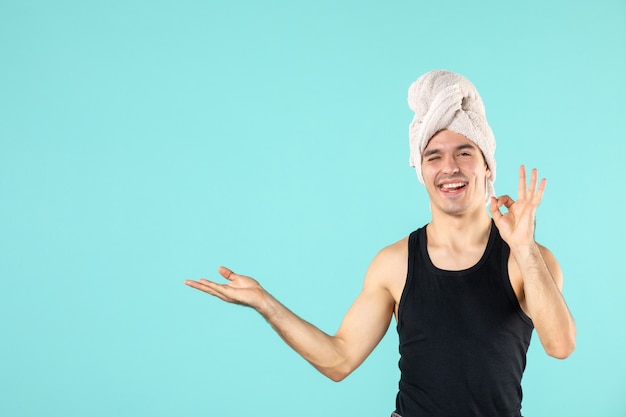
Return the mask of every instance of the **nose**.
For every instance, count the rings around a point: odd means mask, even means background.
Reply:
[[[449,155],[444,155],[442,159],[442,171],[447,174],[451,174],[458,173],[459,171],[459,167],[456,160],[453,156],[448,154]]]

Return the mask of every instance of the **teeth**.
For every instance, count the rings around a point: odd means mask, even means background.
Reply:
[[[440,187],[444,189],[458,188],[462,187],[466,184],[464,183],[451,183],[449,184],[444,184]]]

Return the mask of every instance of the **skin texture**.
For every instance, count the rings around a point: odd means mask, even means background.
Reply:
[[[336,334],[329,335],[297,316],[272,296],[253,278],[238,274],[225,267],[220,267],[218,273],[228,282],[219,283],[205,279],[185,281],[186,285],[214,296],[226,302],[252,307],[260,313],[283,339],[290,346],[322,373],[334,381],[341,381],[362,363],[384,336],[397,310],[407,274],[408,236],[380,251],[370,264],[360,293],[346,314]],[[481,257],[487,245],[492,220],[485,209],[485,181],[491,174],[478,147],[464,136],[444,129],[432,137],[422,155],[422,173],[431,204],[432,220],[427,227],[427,249],[432,262],[441,269],[460,270],[473,266]],[[522,308],[532,319],[544,349],[549,355],[565,359],[574,349],[576,332],[573,319],[561,294],[563,279],[559,264],[549,250],[534,241],[535,215],[545,189],[545,179],[537,183],[537,170],[532,170],[528,186],[525,168],[521,166],[517,201],[506,195],[491,199],[490,211],[501,236],[512,247],[508,266],[511,283]]]

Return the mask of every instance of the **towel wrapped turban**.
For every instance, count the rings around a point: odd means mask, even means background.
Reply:
[[[495,140],[492,131],[487,122],[484,106],[482,100],[473,84],[463,76],[448,71],[436,70],[424,74],[411,85],[408,92],[408,103],[410,108],[415,114],[409,128],[410,156],[410,165],[415,167],[420,182],[424,182],[421,170],[422,154],[429,141],[437,132],[446,129],[465,136],[472,141],[481,149],[487,165],[491,172],[491,176],[487,179],[486,190],[486,200],[495,195],[494,184],[496,174],[495,147]]]

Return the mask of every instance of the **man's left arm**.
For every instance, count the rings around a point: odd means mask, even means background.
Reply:
[[[567,357],[574,351],[576,331],[575,323],[562,295],[563,278],[561,269],[556,259],[548,249],[534,241],[535,213],[543,195],[546,181],[542,180],[537,188],[537,172],[534,168],[531,173],[530,186],[526,187],[526,177],[525,168],[521,166],[517,202],[505,195],[491,201],[490,211],[503,239],[507,242],[511,250],[511,254],[519,267],[523,283],[524,298],[527,311],[531,318],[544,349],[551,356],[562,359]],[[503,205],[509,211],[503,214],[499,211]]]

